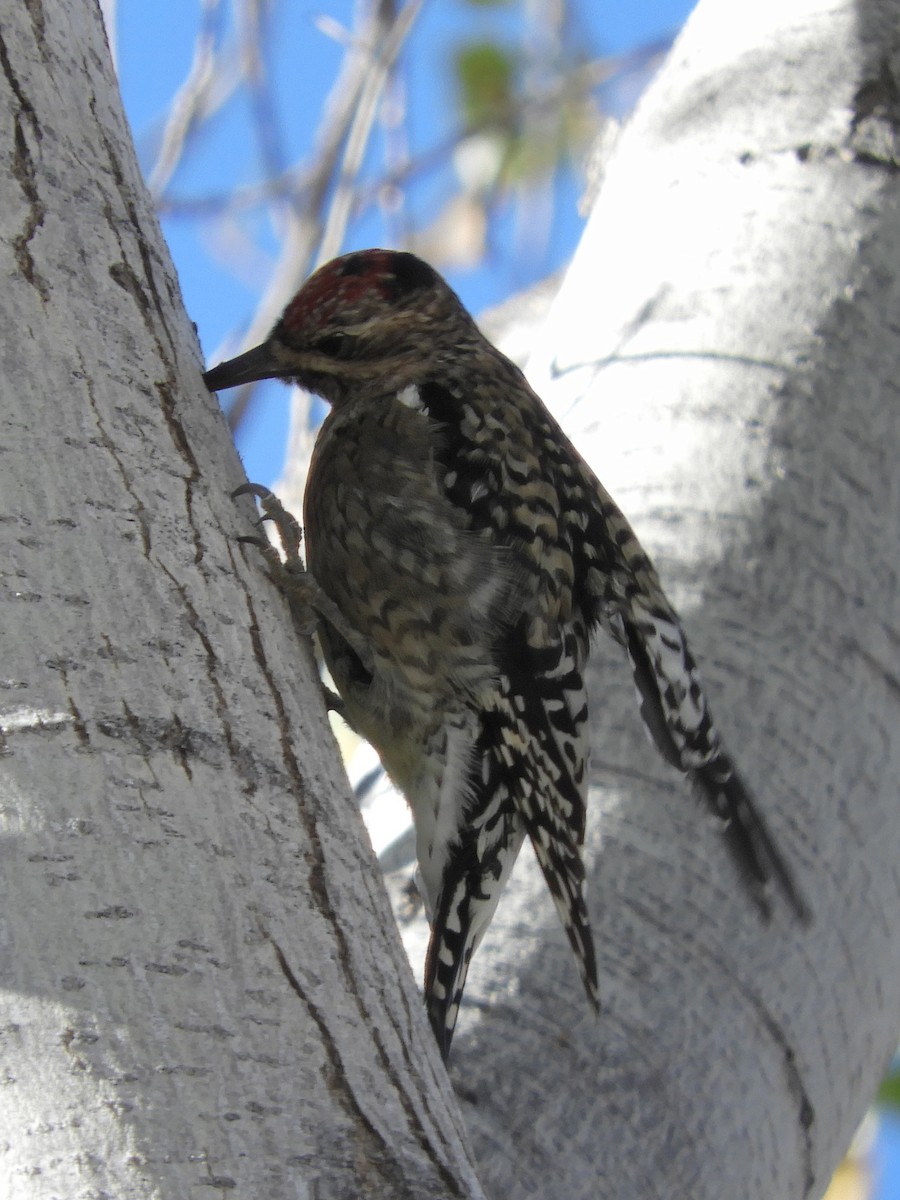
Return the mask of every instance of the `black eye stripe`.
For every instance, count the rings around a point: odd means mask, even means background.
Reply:
[[[330,357],[339,358],[346,358],[352,351],[354,339],[343,333],[334,333],[318,339],[315,343],[315,349]]]

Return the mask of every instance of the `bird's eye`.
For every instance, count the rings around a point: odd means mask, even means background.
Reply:
[[[354,339],[346,334],[338,332],[324,336],[314,343],[314,348],[329,357],[336,358],[347,358],[353,353]]]

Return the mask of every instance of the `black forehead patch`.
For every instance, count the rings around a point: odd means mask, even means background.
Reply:
[[[371,255],[367,252],[347,255],[340,265],[340,275],[344,277],[353,276],[363,276],[371,273],[372,269]]]
[[[390,285],[393,298],[397,299],[419,289],[433,286],[437,274],[428,264],[413,254],[406,252],[397,252],[392,254],[390,266],[392,281]]]

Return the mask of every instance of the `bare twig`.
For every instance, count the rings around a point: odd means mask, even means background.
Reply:
[[[255,345],[266,336],[285,304],[308,273],[316,244],[320,244],[317,262],[333,256],[339,248],[352,207],[352,188],[371,130],[378,98],[423,2],[410,0],[395,18],[387,15],[386,0],[380,1],[358,37],[352,38],[342,70],[327,103],[315,166],[305,173],[293,204],[284,208],[285,231],[278,263],[239,348]],[[254,385],[240,388],[228,416],[232,429],[238,428]],[[335,197],[326,214],[326,201],[333,192]],[[327,247],[337,244],[337,249],[328,252]]]
[[[381,45],[375,47],[370,67],[360,92],[359,102],[349,131],[336,194],[330,207],[317,259],[319,264],[333,257],[340,248],[352,209],[356,181],[375,118],[378,102],[402,47],[422,6],[423,0],[410,0],[397,16],[393,16],[393,0],[381,0],[382,20],[390,13],[391,24],[387,28]]]
[[[156,198],[163,192],[181,160],[190,135],[197,125],[208,116],[211,109],[223,103],[225,98],[221,87],[215,88],[219,93],[213,106],[210,99],[220,73],[216,70],[215,47],[221,0],[202,0],[200,24],[195,42],[193,60],[187,77],[173,100],[163,134],[159,153],[147,181],[150,192]]]
[[[568,72],[558,84],[518,98],[516,103],[478,122],[469,123],[433,146],[413,156],[397,155],[385,173],[366,183],[356,194],[353,216],[358,214],[377,201],[383,190],[397,188],[442,166],[458,147],[468,139],[491,128],[510,134],[530,118],[530,109],[554,109],[581,100],[594,88],[632,71],[648,69],[670,49],[672,39],[661,39],[623,57],[592,60]],[[293,197],[303,197],[314,188],[314,179],[319,173],[318,164],[302,172],[292,168],[266,181],[235,188],[229,192],[188,198],[168,195],[159,199],[157,210],[169,216],[198,219],[217,215],[223,212],[247,210]]]
[[[267,184],[283,176],[285,161],[277,109],[264,59],[265,25],[271,14],[272,0],[239,0],[238,9],[242,71],[249,92],[257,142]]]

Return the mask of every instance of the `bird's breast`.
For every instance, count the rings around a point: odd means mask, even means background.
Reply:
[[[438,428],[428,417],[395,400],[365,406],[351,403],[331,412],[320,432],[312,460],[304,507],[308,566],[319,585],[371,647],[376,671],[370,681],[355,679],[349,661],[322,639],[335,682],[350,707],[356,707],[356,725],[379,749],[395,737],[421,737],[452,712],[473,705],[497,673],[494,653],[510,608],[509,594],[514,590],[515,561],[509,550],[466,528],[466,518],[443,493],[434,451]]]

